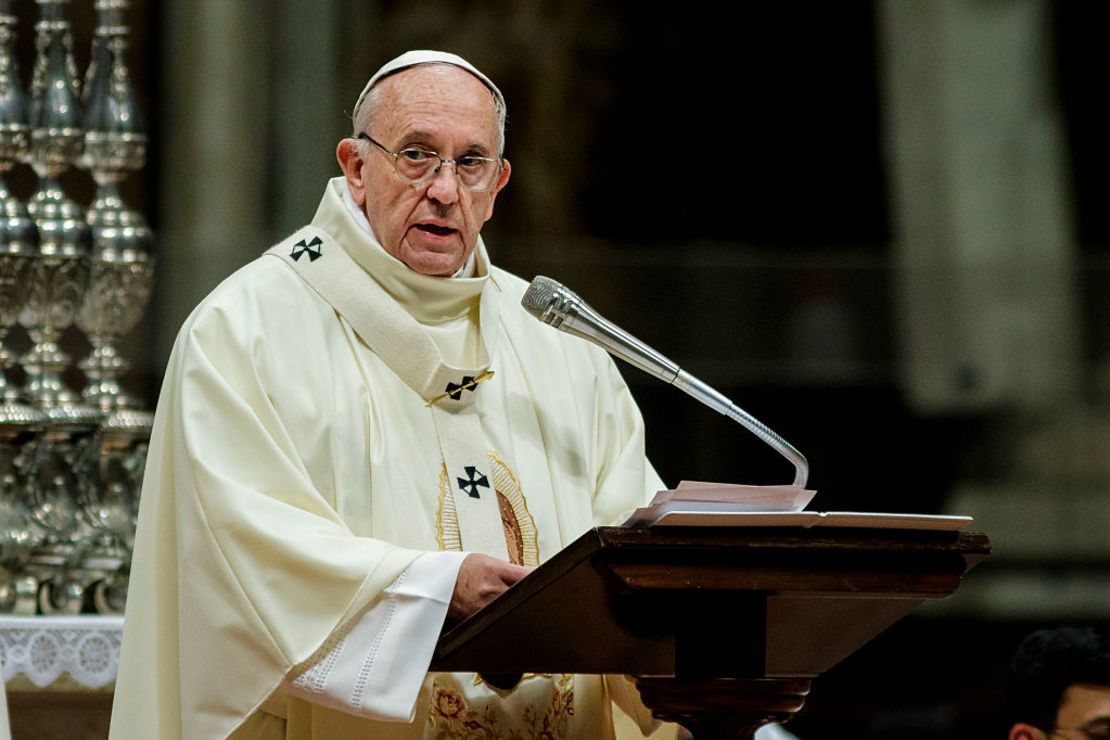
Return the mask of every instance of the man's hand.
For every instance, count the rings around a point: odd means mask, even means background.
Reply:
[[[460,621],[486,605],[530,572],[532,568],[512,564],[483,554],[471,553],[464,560],[460,568],[447,615],[452,621]]]

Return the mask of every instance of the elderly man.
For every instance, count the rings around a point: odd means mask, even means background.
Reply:
[[[1013,656],[1009,691],[1009,740],[1110,740],[1110,636],[1091,627],[1067,627],[1039,630],[1025,638]]]
[[[410,52],[388,63],[371,78],[353,110],[353,135],[337,145],[343,176],[329,182],[313,221],[220,284],[188,318],[174,346],[158,407],[143,491],[111,731],[114,738],[321,737],[612,737],[611,700],[617,700],[647,730],[651,721],[624,680],[594,676],[528,675],[510,692],[490,687],[478,675],[426,674],[443,621],[472,614],[591,526],[617,521],[663,485],[644,457],[641,416],[610,358],[601,350],[537,323],[518,306],[526,283],[492,266],[479,234],[512,170],[503,156],[505,103],[495,84],[464,60],[441,52]]]

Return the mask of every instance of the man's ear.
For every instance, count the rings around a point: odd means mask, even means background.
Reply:
[[[1019,722],[1014,724],[1010,729],[1008,736],[1008,740],[1045,740],[1046,736],[1042,730],[1029,724]]]
[[[344,138],[338,144],[336,153],[338,161],[342,169],[354,202],[361,209],[365,203],[366,184],[362,173],[364,161],[358,141],[352,138]]]

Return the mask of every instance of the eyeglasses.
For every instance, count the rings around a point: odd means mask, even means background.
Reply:
[[[465,190],[476,192],[484,192],[492,189],[502,169],[501,159],[472,155],[466,155],[453,159],[445,159],[436,152],[415,147],[409,147],[394,153],[364,132],[358,134],[358,139],[364,139],[376,146],[392,158],[397,175],[406,182],[413,184],[421,183],[436,176],[444,165],[453,164],[458,181]]]

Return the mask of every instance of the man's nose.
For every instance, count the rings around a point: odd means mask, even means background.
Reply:
[[[428,196],[444,204],[454,204],[459,198],[459,186],[454,161],[442,162],[433,176],[428,188]]]

